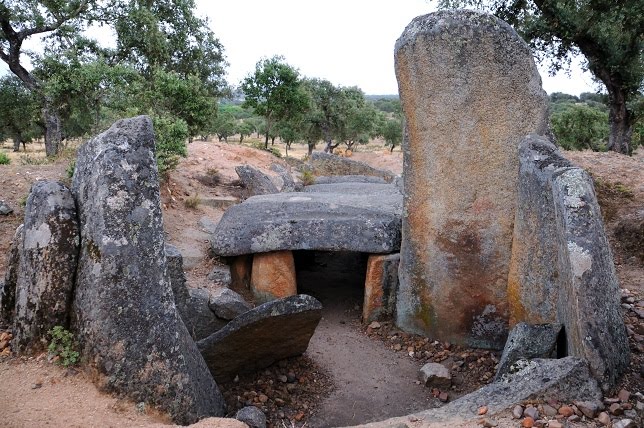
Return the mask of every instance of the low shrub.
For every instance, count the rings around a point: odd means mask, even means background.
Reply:
[[[48,354],[55,360],[57,364],[67,367],[77,364],[79,360],[79,352],[75,350],[75,345],[72,333],[60,326],[56,326],[48,332],[51,338],[51,340],[48,346]]]

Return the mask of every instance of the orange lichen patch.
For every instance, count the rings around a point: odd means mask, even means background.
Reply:
[[[384,282],[384,264],[387,256],[379,255],[370,255],[368,259],[366,272],[362,318],[365,323],[376,319],[383,308]]]
[[[291,296],[297,294],[297,288],[294,258],[291,251],[275,251],[277,252],[261,253],[255,254],[253,258],[250,286],[257,303],[262,303],[280,298]]]

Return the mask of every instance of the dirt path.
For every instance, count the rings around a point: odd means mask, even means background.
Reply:
[[[299,292],[311,294],[323,303],[323,317],[312,338],[307,353],[311,359],[324,368],[333,378],[335,389],[320,405],[316,414],[307,424],[312,427],[349,426],[399,416],[438,405],[437,401],[430,397],[429,390],[416,383],[419,367],[418,363],[406,358],[404,353],[395,353],[381,342],[367,337],[363,332],[360,320],[366,263],[364,255],[353,253],[315,253],[296,254],[298,269],[298,284]]]

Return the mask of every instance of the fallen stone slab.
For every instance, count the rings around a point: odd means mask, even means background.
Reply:
[[[37,181],[32,187],[25,208],[25,218],[19,254],[19,266],[16,283],[12,349],[18,353],[38,352],[45,349],[49,340],[48,332],[55,326],[69,327],[69,315],[72,302],[74,283],[79,253],[80,238],[76,204],[68,187],[57,181]]]
[[[145,402],[169,413],[176,423],[188,424],[208,416],[224,415],[224,399],[177,311],[170,282],[167,275],[158,172],[155,155],[154,131],[150,117],[140,116],[116,122],[105,132],[91,139],[79,148],[73,182],[73,192],[78,208],[82,238],[72,317],[72,330],[79,342],[81,357],[100,376],[102,389],[120,394],[138,402]]]
[[[396,175],[391,172],[374,168],[362,162],[349,159],[336,155],[317,151],[312,153],[311,157],[309,162],[315,174],[319,176],[336,176],[359,175],[380,177],[390,183]]]
[[[591,378],[587,362],[576,357],[567,357],[560,359],[535,359],[530,361],[522,360],[517,365],[514,373],[508,374],[500,381],[489,384],[438,409],[433,409],[401,417],[359,426],[375,428],[394,427],[406,424],[410,427],[423,426],[459,426],[458,424],[479,421],[478,410],[484,406],[488,408],[486,416],[491,416],[522,402],[554,400],[563,403],[569,403],[575,401],[601,401],[602,394],[595,379]]]
[[[516,325],[510,332],[499,362],[496,374],[496,380],[500,379],[503,375],[509,373],[511,366],[520,359],[546,358],[551,357],[557,343],[557,339],[562,327],[560,324],[551,324],[531,325],[521,322]]]
[[[314,184],[326,184],[345,183],[349,182],[364,183],[368,183],[385,184],[386,182],[382,177],[359,175],[342,175],[340,176],[320,176],[316,178]]]
[[[296,191],[296,184],[293,177],[287,168],[277,163],[273,163],[270,167],[270,170],[277,173],[279,177],[279,181],[281,181],[281,185],[277,187],[279,187],[279,191],[283,193]]]
[[[232,256],[282,250],[350,251],[372,253],[389,253],[398,251],[401,237],[402,195],[391,185],[360,183],[343,183],[332,185],[318,185],[308,186],[305,192],[275,194],[252,197],[226,211],[210,241],[214,253],[221,256]]]
[[[243,187],[245,188],[247,197],[259,195],[278,193],[279,191],[275,185],[271,180],[269,176],[254,168],[248,165],[241,165],[234,168],[239,177]]]
[[[214,378],[219,382],[230,380],[239,373],[249,372],[269,366],[278,360],[302,354],[307,349],[309,341],[321,317],[322,304],[313,297],[306,295],[296,295],[263,304],[235,318],[219,331],[196,343]]]

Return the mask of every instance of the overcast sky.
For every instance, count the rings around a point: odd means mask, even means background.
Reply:
[[[229,65],[227,78],[230,84],[236,85],[253,70],[256,63],[260,58],[281,55],[304,76],[322,78],[343,86],[359,86],[366,94],[397,94],[397,85],[395,77],[393,51],[395,42],[409,22],[415,17],[435,10],[435,2],[430,0],[335,0],[313,1],[291,0],[229,0],[225,1],[197,0],[198,14],[208,17],[213,31],[223,44]],[[548,93],[561,92],[577,95],[582,92],[593,92],[597,89],[589,73],[582,72],[577,61],[569,76],[562,72],[551,78],[544,67],[540,67],[544,88]],[[113,41],[113,36],[103,29],[91,33],[104,42]],[[0,75],[8,71],[4,62],[0,62]],[[39,50],[33,43],[26,43],[25,48]]]
[[[409,22],[415,17],[435,10],[435,2],[427,0],[335,0],[313,1],[291,0],[242,0],[220,1],[197,0],[198,9],[200,13],[210,18],[211,28],[224,46],[229,64],[228,81],[234,85],[254,69],[255,63],[262,57],[283,55],[288,63],[298,69],[304,76],[323,78],[344,86],[358,86],[367,94],[397,94],[393,53],[395,42]],[[545,90],[549,93],[559,91],[577,95],[582,92],[592,92],[596,89],[589,73],[583,73],[577,64],[570,77],[562,73],[554,78],[548,76],[547,70],[540,68]]]

